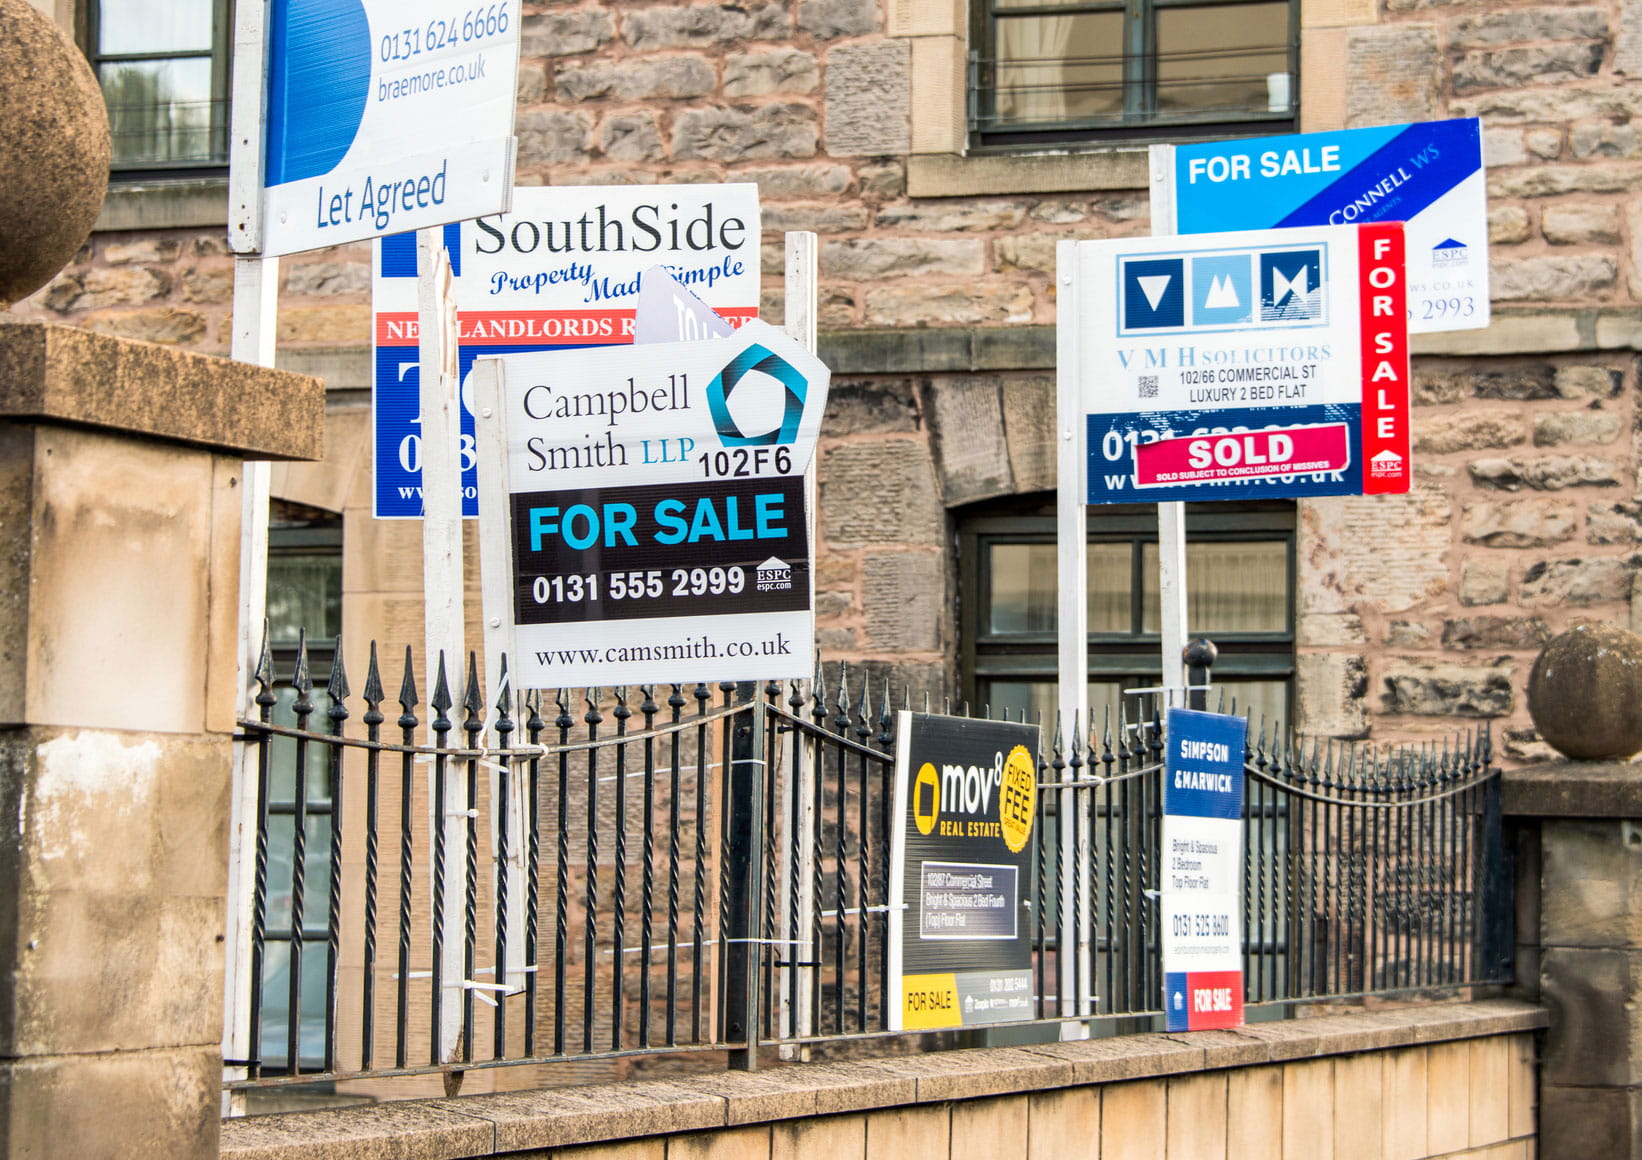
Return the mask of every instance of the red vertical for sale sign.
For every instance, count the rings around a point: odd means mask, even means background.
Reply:
[[[1363,494],[1407,493],[1411,482],[1410,384],[1404,231],[1401,223],[1377,223],[1358,227],[1361,321]]]

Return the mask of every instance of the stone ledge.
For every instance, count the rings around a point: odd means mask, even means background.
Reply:
[[[1503,812],[1508,815],[1550,817],[1642,819],[1642,765],[1620,762],[1556,762],[1506,771],[1503,776],[1502,791]]]
[[[317,460],[323,457],[324,405],[322,382],[310,377],[153,344],[116,338],[73,327],[0,316],[0,420],[61,423],[132,433],[254,459]]]
[[[1004,328],[922,328],[890,330],[833,331],[819,335],[819,356],[835,375],[1042,370],[1053,370],[1056,364],[1055,326],[1021,326]]]
[[[1141,146],[1040,153],[954,154],[917,154],[907,158],[907,186],[909,197],[947,197],[985,195],[1018,195],[1025,193],[1081,192],[1101,190],[1144,191],[1149,187],[1148,149]]]
[[[1420,1045],[1540,1030],[1548,1024],[1542,1007],[1514,1000],[1488,1000],[1325,1016],[1214,1032],[1141,1035],[1020,1047],[961,1050],[845,1063],[783,1066],[760,1072],[678,1077],[539,1091],[389,1103],[329,1111],[261,1116],[223,1122],[221,1156],[235,1160],[446,1160],[728,1127],[923,1103],[938,1103]]]
[[[95,232],[188,228],[223,227],[225,236],[228,217],[229,192],[227,177],[210,175],[191,178],[117,181],[111,184],[94,228]]]

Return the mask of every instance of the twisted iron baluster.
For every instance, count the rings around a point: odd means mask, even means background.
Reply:
[[[677,1044],[677,987],[680,883],[680,857],[681,731],[680,727],[682,709],[687,703],[680,684],[673,684],[668,701],[672,730],[670,734],[668,890],[666,998],[666,1044]]]
[[[466,767],[465,806],[466,823],[464,867],[462,1049],[463,1062],[472,1062],[475,1056],[475,997],[477,929],[478,837],[478,782],[479,760],[474,751],[479,749],[483,727],[484,700],[477,673],[476,652],[470,651],[463,699],[465,744],[468,754],[464,761]]]
[[[454,725],[447,713],[454,703],[450,695],[443,651],[439,654],[434,694],[429,705],[435,713],[431,726],[434,737],[434,829],[432,859],[432,995],[431,1018],[432,1064],[442,1064],[440,1047],[442,1038],[445,908],[444,888],[446,863],[446,784],[448,735]]]
[[[372,641],[366,682],[363,694],[367,707],[363,718],[367,731],[367,798],[364,918],[364,956],[362,986],[362,1029],[361,1070],[371,1070],[374,1059],[374,1023],[375,977],[377,949],[379,835],[379,794],[380,725],[386,720],[380,709],[385,694],[380,681],[376,642]]]
[[[697,726],[696,821],[696,836],[694,878],[693,951],[692,966],[692,1042],[702,1043],[703,991],[705,980],[704,947],[705,941],[708,805],[710,796],[708,786],[708,751],[707,724],[703,722]],[[697,717],[706,717],[711,691],[705,683],[697,683],[693,690],[697,705]]]
[[[505,654],[500,661],[496,704],[496,719],[493,729],[496,738],[498,777],[498,795],[493,807],[496,818],[497,841],[495,865],[495,970],[492,982],[505,987],[508,962],[509,863],[511,858],[510,812],[512,767],[509,742],[515,726],[509,709],[513,698]],[[506,991],[498,991],[494,1016],[493,1059],[506,1059]]]
[[[337,980],[340,955],[343,776],[341,744],[327,745],[327,765],[329,777],[330,825],[328,882],[325,1017],[326,1036],[322,1071],[329,1073],[336,1069],[337,1027]],[[341,641],[338,637],[327,687],[329,734],[336,742],[342,739],[345,720],[350,716],[345,701],[350,692],[343,664]]]
[[[566,1054],[566,963],[568,950],[569,830],[569,770],[568,735],[575,722],[564,692],[561,688],[557,695],[558,714],[554,723],[559,732],[557,838],[555,913],[555,1057]]]
[[[536,1057],[536,1031],[540,968],[539,923],[540,891],[540,762],[541,735],[546,726],[541,714],[541,691],[532,689],[526,696],[527,721],[526,726],[527,742],[532,751],[528,766],[528,864],[526,878],[526,996],[524,1057]]]
[[[593,1043],[596,1002],[597,893],[598,889],[598,790],[597,785],[598,757],[598,727],[604,718],[598,707],[599,691],[591,687],[584,698],[587,708],[582,718],[588,727],[587,821],[585,853],[586,884],[584,898],[584,935],[583,1050],[590,1055],[594,1049]]]
[[[264,730],[259,733],[257,743],[257,790],[251,926],[251,998],[248,1037],[249,1056],[248,1078],[260,1078],[262,1063],[262,1007],[264,986],[267,898],[271,734]],[[254,701],[259,710],[259,720],[264,727],[270,724],[272,709],[278,700],[273,690],[274,675],[268,622],[265,618],[262,643],[254,675],[258,688]]]
[[[616,704],[613,711],[616,724],[615,862],[613,884],[613,920],[612,1035],[611,1050],[620,1050],[623,1020],[624,989],[626,853],[627,831],[627,778],[625,737],[632,710],[627,703],[627,690],[625,686],[615,690]]]
[[[414,756],[412,752],[418,719],[412,710],[418,704],[411,647],[407,645],[401,688],[398,698],[402,711],[397,723],[401,731],[401,824],[396,1020],[395,1067],[402,1069],[407,1066],[407,1040],[413,883],[413,848]]]
[[[644,749],[644,782],[642,811],[644,819],[642,854],[641,902],[642,908],[641,935],[640,1017],[639,1036],[640,1047],[651,1046],[651,1017],[652,997],[651,956],[653,943],[654,859],[655,718],[660,708],[654,699],[653,686],[641,686],[642,699],[639,711],[643,717]]]

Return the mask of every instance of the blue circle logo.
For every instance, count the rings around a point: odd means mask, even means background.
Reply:
[[[708,386],[707,396],[716,431],[725,446],[765,446],[791,444],[795,442],[807,391],[807,379],[785,359],[759,344],[752,344],[733,358]],[[729,397],[752,371],[765,375],[780,383],[785,390],[780,426],[767,432],[748,434],[741,430],[730,410]]]

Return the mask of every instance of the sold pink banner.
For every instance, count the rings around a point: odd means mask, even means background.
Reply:
[[[1268,478],[1345,470],[1350,464],[1349,426],[1345,422],[1321,425],[1171,438],[1135,446],[1135,484],[1141,488],[1220,481]]]

